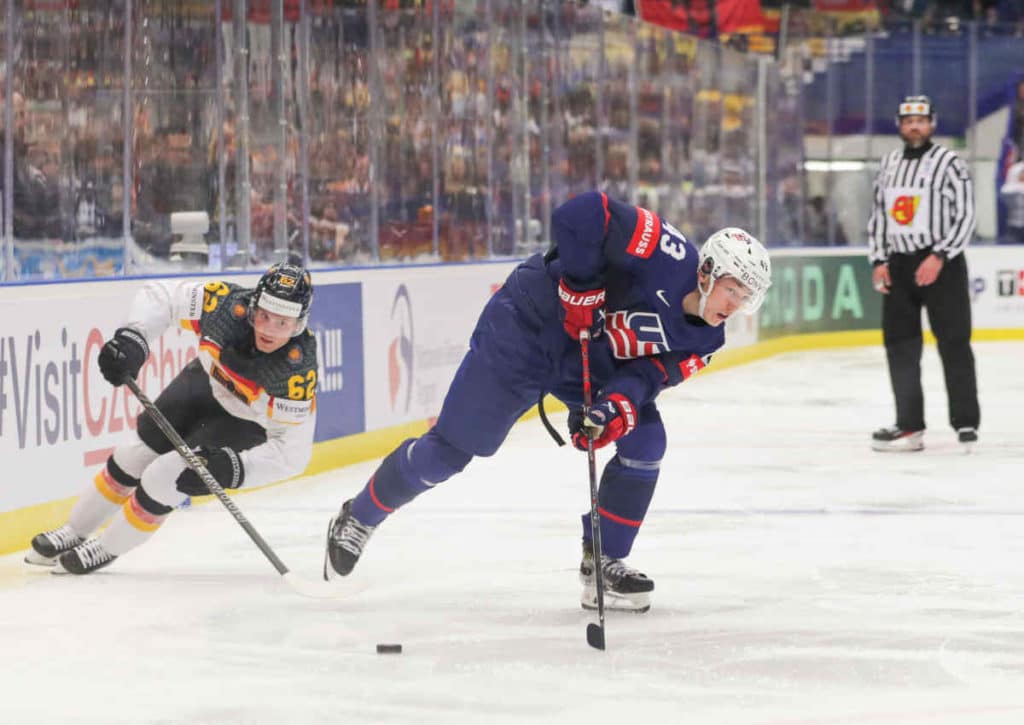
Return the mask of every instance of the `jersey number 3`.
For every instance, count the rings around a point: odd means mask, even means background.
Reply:
[[[662,251],[675,259],[680,261],[684,259],[686,255],[686,249],[685,236],[670,224],[662,220],[662,227],[663,233],[660,239],[659,246]]]
[[[214,281],[204,285],[204,295],[203,310],[208,313],[213,312],[219,303],[221,297],[225,296],[230,292],[228,287],[224,282]]]

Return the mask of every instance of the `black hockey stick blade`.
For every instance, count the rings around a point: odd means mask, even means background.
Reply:
[[[604,628],[594,623],[590,623],[587,627],[587,641],[590,646],[596,649],[605,650],[605,635]]]

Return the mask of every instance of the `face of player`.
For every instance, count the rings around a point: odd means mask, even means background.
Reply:
[[[255,343],[258,350],[264,353],[272,353],[284,346],[291,338],[297,329],[298,319],[282,315],[257,307],[253,315],[253,325],[255,333]]]
[[[748,288],[733,277],[729,276],[722,276],[716,280],[705,304],[703,319],[712,326],[719,326],[751,300],[752,294]]]
[[[900,118],[899,127],[899,132],[901,137],[907,145],[913,148],[919,147],[929,140],[933,131],[933,125],[931,120],[928,116],[922,115],[909,115]]]

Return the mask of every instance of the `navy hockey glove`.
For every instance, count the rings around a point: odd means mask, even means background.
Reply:
[[[205,462],[206,468],[223,489],[232,489],[240,487],[244,480],[244,467],[237,452],[228,447],[214,448],[203,446],[195,449],[196,455]],[[190,496],[208,495],[211,493],[197,473],[189,467],[179,475],[175,485],[179,491]]]
[[[577,449],[586,451],[589,437],[592,441],[594,450],[599,449],[628,434],[636,427],[637,417],[634,404],[622,394],[613,393],[606,396],[602,395],[595,402],[588,415],[584,416],[581,410],[571,411],[569,418],[569,427],[573,444]]]
[[[114,336],[104,344],[98,356],[98,364],[102,375],[111,384],[115,386],[123,385],[127,377],[136,378],[140,369],[150,355],[148,345],[143,335],[135,330],[123,327],[116,330]]]
[[[558,292],[561,303],[565,311],[564,328],[567,334],[574,340],[578,340],[581,330],[589,330],[591,339],[598,338],[603,328],[603,317],[600,312],[605,303],[606,295],[605,289],[596,282],[581,284],[574,283],[566,277],[561,278]]]

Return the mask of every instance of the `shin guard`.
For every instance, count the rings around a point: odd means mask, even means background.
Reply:
[[[625,558],[629,553],[652,499],[659,473],[660,461],[653,462],[633,460],[617,454],[606,466],[602,475],[598,496],[602,546],[604,555],[617,559]],[[591,542],[590,516],[588,512],[582,516],[584,542]]]
[[[139,484],[139,479],[132,477],[122,469],[111,454],[103,468],[95,477],[93,483],[76,501],[69,516],[68,525],[82,537],[87,537],[108,519],[128,499]]]

